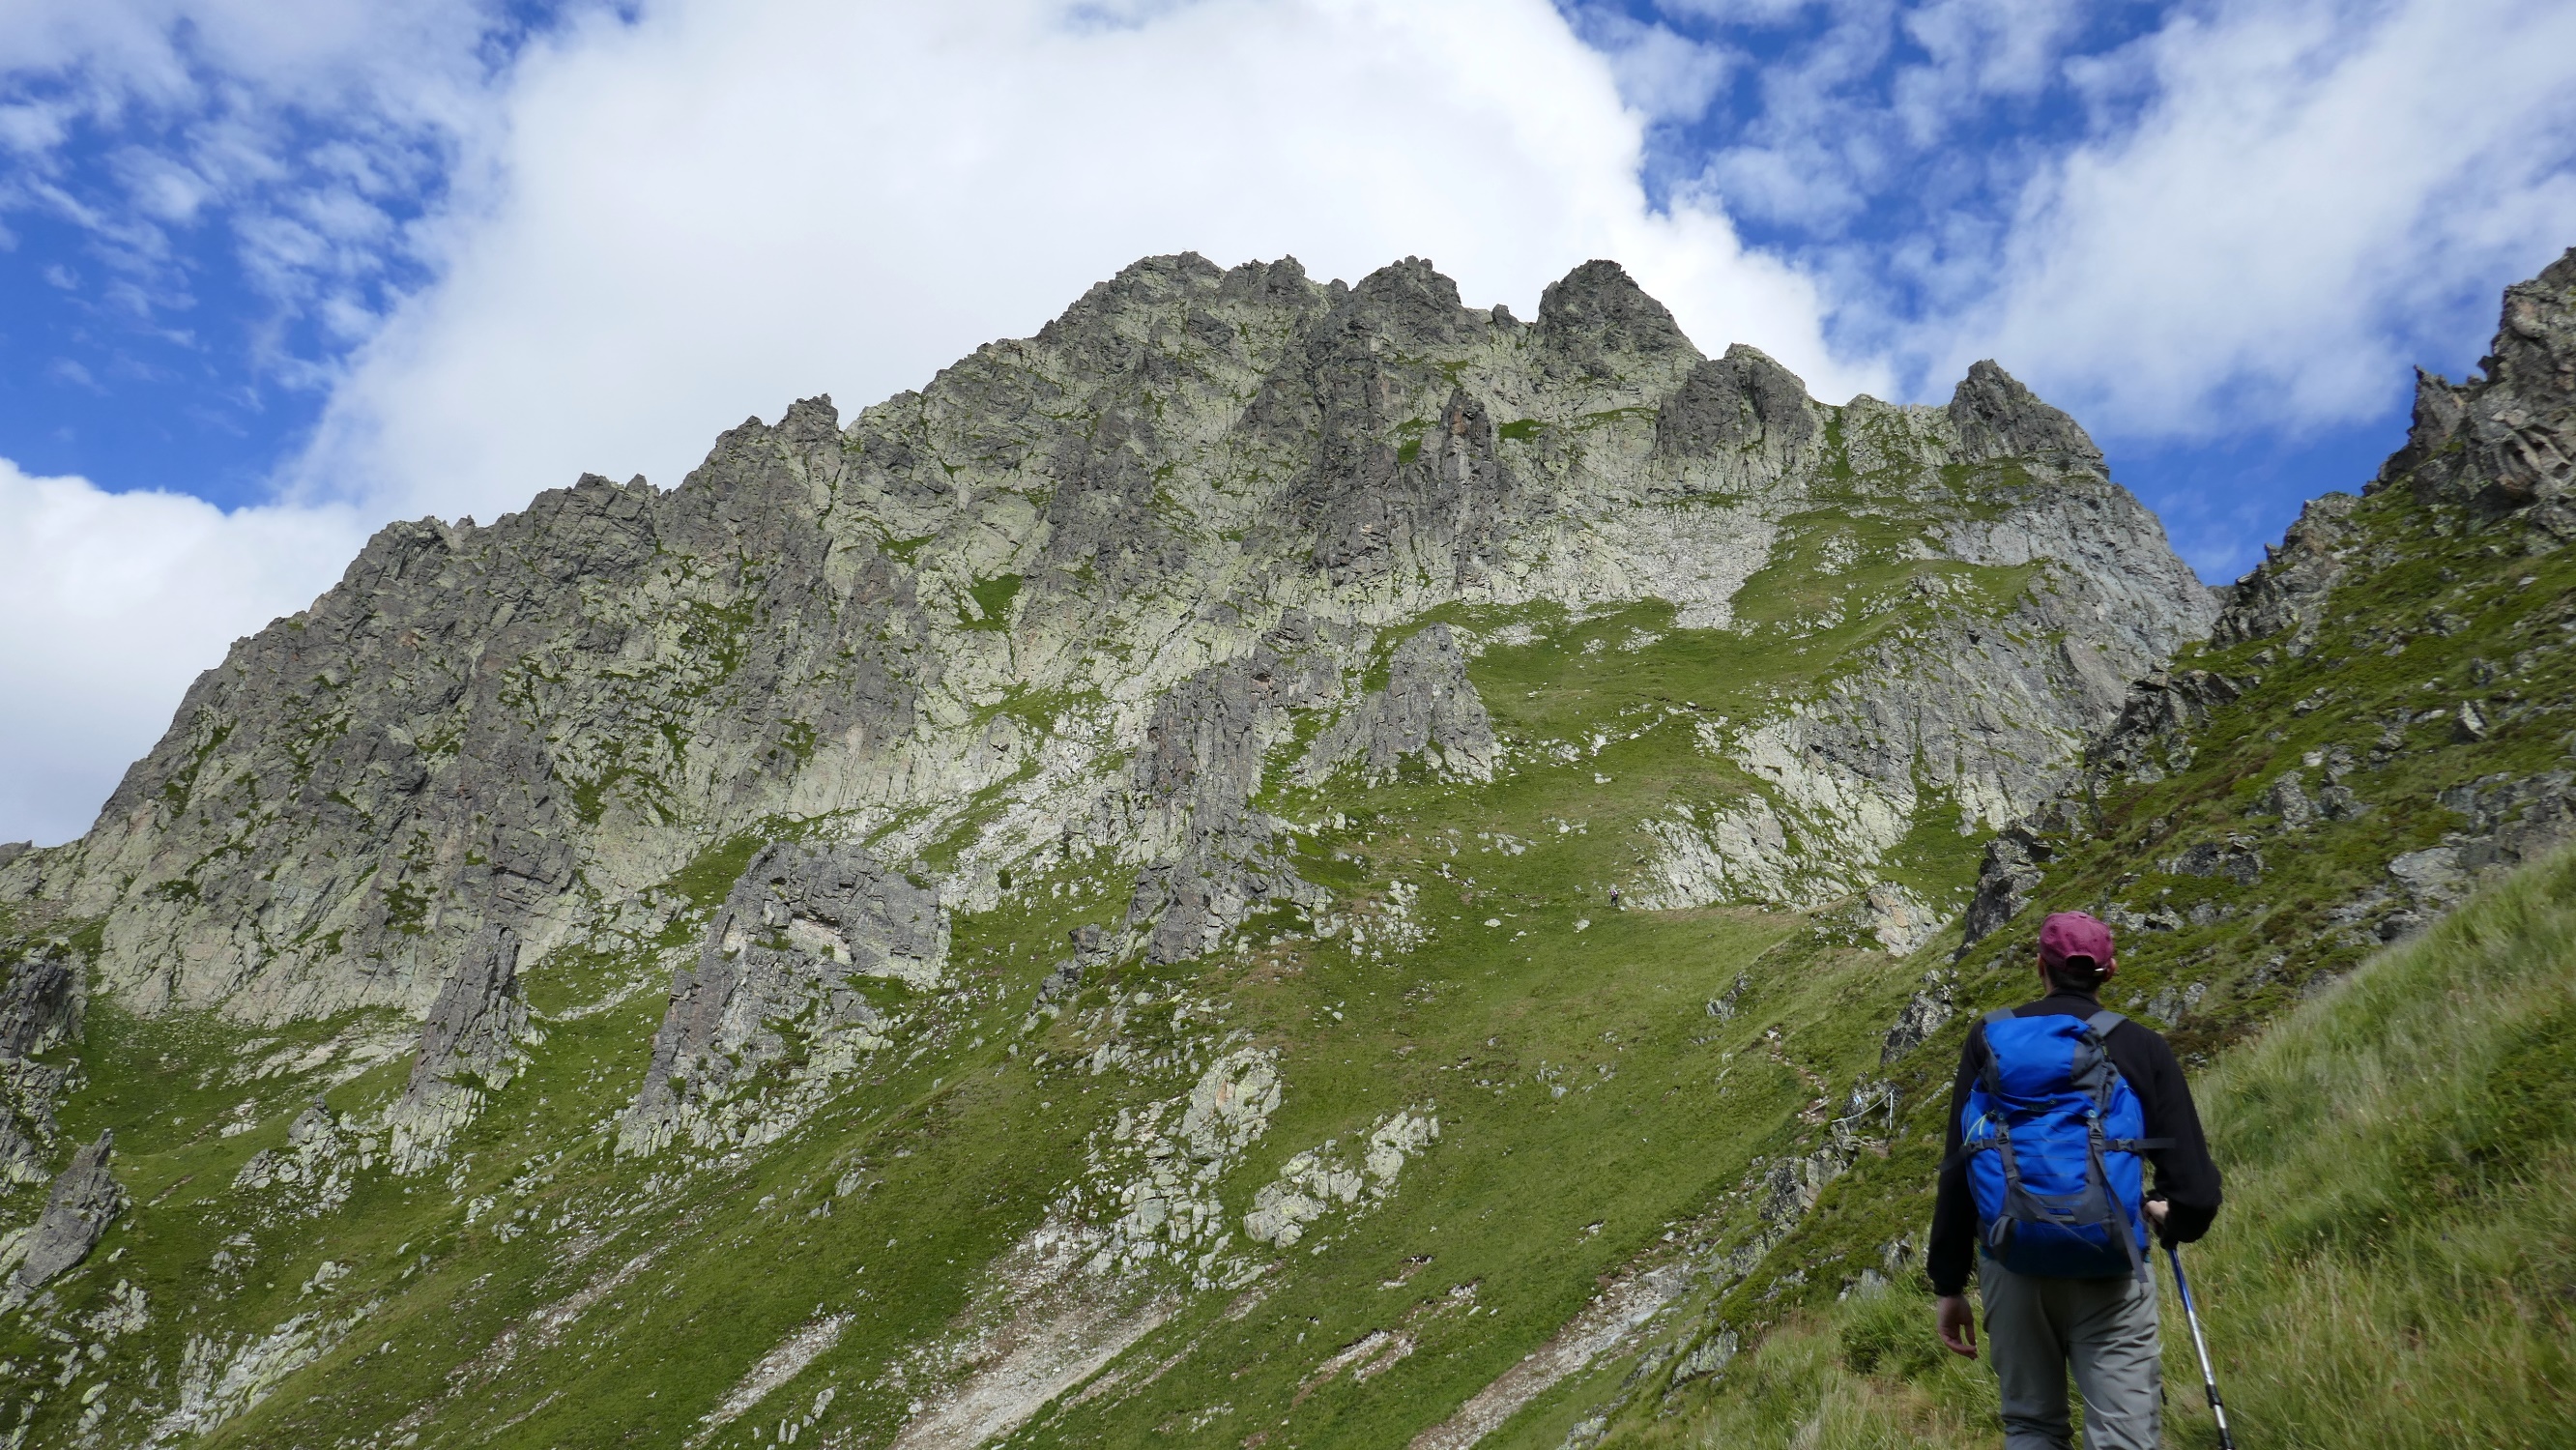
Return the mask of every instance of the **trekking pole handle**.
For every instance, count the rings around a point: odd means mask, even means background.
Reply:
[[[2216,1425],[2221,1450],[2235,1450],[2214,1373],[2201,1322],[2181,1264],[2177,1246],[2168,1243],[2166,1247],[2180,1299],[2184,1308],[2203,1377],[2206,1396]]]

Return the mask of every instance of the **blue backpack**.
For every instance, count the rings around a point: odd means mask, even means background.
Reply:
[[[1983,1019],[1989,1059],[1961,1109],[1962,1148],[1978,1216],[1982,1251],[2018,1274],[2089,1279],[2147,1274],[2147,1227],[2142,1208],[2145,1150],[2170,1146],[2171,1139],[2146,1139],[2142,1104],[2108,1058],[2103,1041],[2125,1018],[2104,1009],[2085,1019],[2056,1015],[2021,1018],[2001,1009]]]

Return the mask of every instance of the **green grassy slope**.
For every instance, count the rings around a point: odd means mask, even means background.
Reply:
[[[2224,1052],[2195,1085],[2228,1181],[2229,1207],[2212,1237],[2186,1253],[2232,1420],[2242,1443],[2289,1447],[2556,1446],[2576,1441],[2576,1313],[2576,1052],[2576,854],[2563,854],[2519,872],[2422,936],[2385,952],[2254,1039]],[[1927,1293],[1908,1283],[1798,1313],[1679,1413],[1622,1442],[1695,1445],[1796,1444],[1823,1450],[1993,1443],[1994,1396],[1987,1372],[1937,1347]],[[2169,1438],[2186,1447],[2217,1443],[2169,1276],[2164,1276]]]

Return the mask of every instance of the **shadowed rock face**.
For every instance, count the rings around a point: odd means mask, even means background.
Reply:
[[[695,968],[675,974],[665,1018],[654,1039],[645,1083],[621,1127],[621,1143],[636,1150],[665,1143],[690,1109],[722,1102],[744,1078],[787,1054],[785,1031],[871,1050],[877,1044],[869,1029],[883,1020],[853,979],[884,976],[924,989],[940,983],[948,953],[949,924],[934,894],[881,867],[864,848],[781,842],[764,849],[745,869],[709,928]]]
[[[2576,536],[2576,508],[2567,497],[2576,480],[2576,247],[2535,277],[2506,289],[2500,326],[2479,376],[2456,386],[2421,370],[2408,441],[2384,466],[2375,487],[2404,482],[2422,498],[2474,501],[2495,513],[2532,507],[2532,522],[2561,540]]]
[[[0,1058],[21,1058],[43,1053],[79,1036],[84,1000],[76,964],[62,955],[46,954],[21,963],[0,990]]]
[[[126,1196],[108,1168],[113,1136],[103,1132],[98,1140],[81,1149],[55,1182],[42,1214],[25,1243],[25,1250],[12,1275],[4,1298],[19,1303],[59,1275],[82,1262],[126,1206]]]
[[[1969,462],[2023,456],[2063,467],[2103,469],[2102,456],[2086,432],[2067,414],[2043,402],[1991,360],[1976,362],[1956,389],[1946,412],[1959,437],[1961,457]]]
[[[519,1056],[518,1041],[527,1031],[527,1010],[519,997],[517,971],[520,946],[516,936],[505,927],[492,926],[477,934],[433,1004],[425,1025],[405,1101],[418,1100],[430,1084],[475,1075],[497,1087],[506,1083]]]
[[[1309,779],[1320,779],[1342,765],[1356,760],[1370,777],[1389,777],[1407,757],[1423,757],[1436,769],[1476,780],[1491,777],[1496,743],[1491,720],[1466,671],[1466,661],[1455,631],[1447,624],[1435,624],[1406,638],[1391,655],[1387,687],[1369,694],[1314,742],[1300,768]]]
[[[1327,705],[1340,687],[1339,669],[1307,620],[1295,615],[1250,655],[1202,670],[1159,699],[1145,732],[1145,745],[1132,767],[1133,791],[1162,857],[1138,874],[1126,919],[1126,934],[1157,964],[1190,959],[1215,946],[1226,932],[1260,910],[1279,904],[1325,905],[1331,898],[1302,880],[1277,849],[1277,824],[1252,808],[1272,748],[1291,731],[1293,711]]]
[[[1698,364],[1700,357],[1667,308],[1645,293],[1617,262],[1596,260],[1584,263],[1542,292],[1537,331],[1552,374],[1598,381],[1648,381],[1670,386],[1669,372]]]
[[[17,963],[0,989],[0,1189],[43,1183],[51,1176],[44,1147],[58,1133],[53,1113],[67,1084],[67,1069],[34,1061],[34,1057],[79,1040],[86,997],[78,962],[63,951],[39,950]]]
[[[2265,566],[2247,575],[2228,593],[2228,601],[2213,627],[2213,642],[2223,647],[2256,639],[2287,634],[2286,649],[2304,652],[2320,620],[2327,595],[2344,571],[2346,555],[2355,533],[2349,520],[2359,500],[2350,494],[2330,493],[2308,503],[2278,546],[2267,546]]]
[[[508,928],[490,924],[475,935],[433,1003],[423,1028],[405,1093],[386,1114],[394,1133],[392,1157],[402,1171],[418,1171],[440,1160],[445,1144],[471,1117],[484,1098],[480,1090],[504,1088],[527,1057],[521,1043],[531,1036],[528,1011],[520,996],[517,971],[521,943]]]
[[[1655,448],[1659,457],[1700,462],[1714,488],[1752,491],[1773,485],[1797,471],[1814,466],[1821,425],[1802,379],[1757,350],[1737,343],[1722,358],[1699,363],[1657,411]]]

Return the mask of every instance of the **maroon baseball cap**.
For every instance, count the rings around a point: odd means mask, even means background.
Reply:
[[[2096,972],[2111,965],[2115,955],[2114,939],[2110,927],[2089,914],[2081,912],[2058,912],[2047,917],[2040,931],[2039,948],[2043,965],[2052,971],[2066,968],[2073,959],[2085,958]]]

